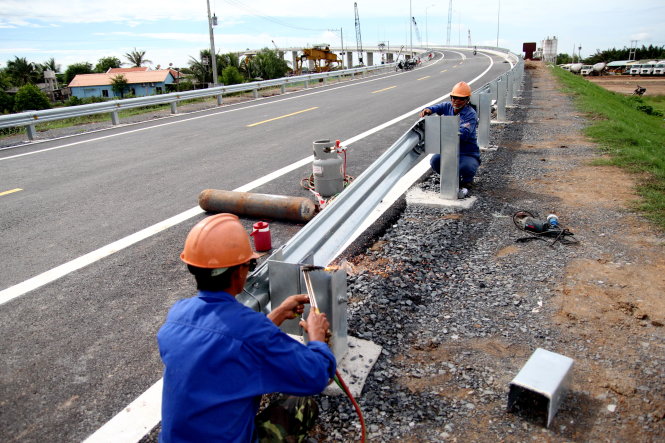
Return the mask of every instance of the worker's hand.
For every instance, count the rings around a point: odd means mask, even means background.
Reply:
[[[289,297],[282,302],[281,305],[274,309],[268,314],[268,318],[279,327],[284,320],[296,318],[304,313],[304,304],[309,302],[309,298],[307,294],[298,294]]]
[[[420,114],[420,117],[424,117],[432,114],[432,110],[428,108],[426,108],[422,110]]]
[[[308,334],[310,341],[317,341],[326,342],[328,337],[328,333],[330,325],[325,313],[317,313],[312,309],[309,314],[306,322],[301,321],[300,324]]]

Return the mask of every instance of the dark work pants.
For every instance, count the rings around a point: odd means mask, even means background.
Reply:
[[[460,183],[470,183],[472,182],[480,163],[476,157],[465,155],[459,155],[459,167]],[[430,164],[433,170],[438,174],[440,171],[440,154],[436,154],[430,159]]]
[[[315,400],[311,397],[299,397],[280,394],[278,398],[270,403],[263,411],[258,414],[255,420],[256,428],[260,443],[277,442],[298,443],[303,441],[307,438],[309,430],[313,427],[318,416],[318,406]]]

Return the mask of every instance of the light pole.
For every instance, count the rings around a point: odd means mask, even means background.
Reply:
[[[413,35],[412,28],[413,23],[412,8],[412,0],[410,0],[409,18],[410,30],[410,58],[414,57],[413,56],[413,48],[412,33]]]
[[[214,42],[213,21],[213,17],[211,17],[209,0],[205,0],[207,1],[207,8],[209,29],[210,41],[210,48],[212,68],[213,79],[212,83],[214,88],[217,84],[217,69],[215,49]],[[217,17],[215,15],[214,19],[215,25],[216,23]]]
[[[426,44],[429,49],[428,29],[428,15],[427,11],[430,7],[434,7],[436,5],[432,4],[425,8],[426,18]]]
[[[500,0],[498,0],[498,4],[497,21],[497,37],[496,46],[498,49],[499,45],[499,38],[500,20]]]

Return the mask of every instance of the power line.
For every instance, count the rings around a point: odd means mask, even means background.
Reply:
[[[239,0],[224,0],[225,2],[242,10],[249,13],[249,15],[271,22],[278,25],[296,30],[308,31],[315,32],[326,32],[328,29],[318,29],[306,28],[292,25],[277,18],[264,14],[250,6]]]

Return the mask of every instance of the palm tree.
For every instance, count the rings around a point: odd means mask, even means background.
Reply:
[[[50,58],[49,60],[41,65],[42,70],[50,70],[56,73],[59,73],[61,69],[61,65],[57,64],[56,63],[54,58]]]
[[[200,55],[198,60],[191,56],[190,55],[189,67],[189,71],[194,77],[198,83],[207,83],[211,82],[212,78],[212,70],[209,63],[210,59],[210,51],[206,49],[200,51]],[[204,59],[206,61],[204,64]]]
[[[40,74],[35,64],[31,62],[28,62],[26,58],[19,58],[17,55],[14,60],[7,61],[6,71],[9,75],[13,84],[18,87],[28,84],[33,84],[38,82]]]
[[[144,58],[146,51],[137,51],[135,47],[134,49],[135,50],[125,54],[125,56],[132,66],[133,67],[140,67],[144,64],[151,64],[152,61]]]

